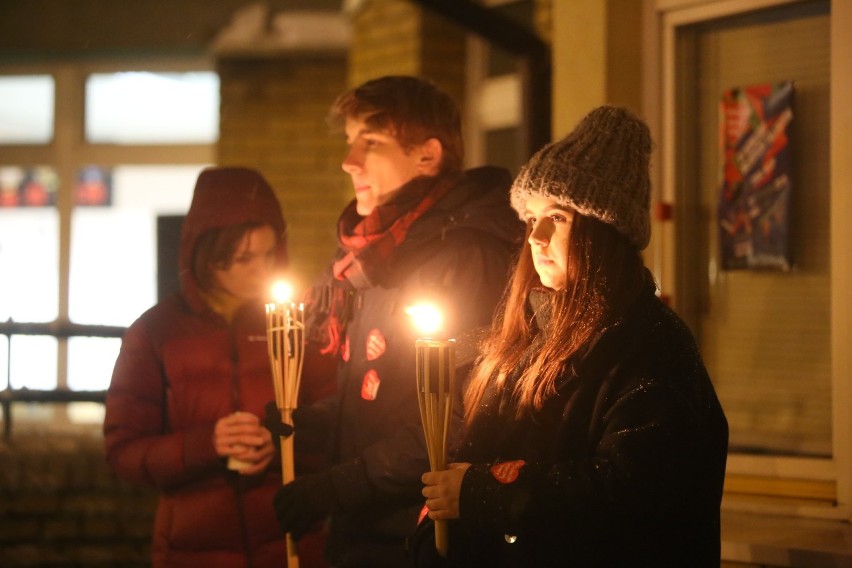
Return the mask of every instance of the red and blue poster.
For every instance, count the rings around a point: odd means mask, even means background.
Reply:
[[[789,240],[791,181],[790,125],[792,121],[793,82],[785,82],[730,89],[723,94],[720,106],[720,138],[722,162],[722,180],[718,209],[718,216],[722,267],[727,270],[757,268],[789,270],[792,264]]]

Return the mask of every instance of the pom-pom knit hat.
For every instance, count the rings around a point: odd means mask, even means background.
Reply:
[[[533,195],[550,197],[584,215],[592,217],[610,225],[627,237],[640,251],[648,245],[650,238],[650,186],[649,161],[652,145],[648,126],[630,111],[620,107],[605,105],[592,110],[564,139],[552,143],[539,150],[521,170],[511,189],[511,204],[520,216],[524,215],[526,199]]]

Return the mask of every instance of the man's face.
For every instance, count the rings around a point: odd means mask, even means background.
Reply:
[[[424,158],[424,152],[429,142],[414,147],[407,151],[403,148],[391,132],[371,130],[362,117],[351,117],[346,119],[345,128],[346,138],[349,150],[342,164],[342,169],[351,176],[355,193],[357,214],[364,216],[369,215],[376,207],[389,201],[395,192],[402,186],[419,175],[433,175],[438,172],[432,160]]]

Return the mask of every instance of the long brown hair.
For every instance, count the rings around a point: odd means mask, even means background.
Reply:
[[[465,395],[466,421],[472,420],[488,384],[494,380],[502,390],[507,375],[515,369],[525,366],[513,389],[517,417],[541,408],[546,399],[556,393],[556,381],[568,361],[585,345],[615,320],[636,296],[644,282],[644,265],[639,251],[621,234],[612,227],[596,219],[575,213],[570,230],[567,254],[567,276],[565,288],[548,294],[552,310],[550,331],[545,335],[536,356],[527,362],[525,357],[531,344],[542,331],[537,326],[528,302],[530,291],[542,285],[533,265],[529,240],[531,225],[527,225],[527,239],[517,263],[500,311],[485,342]]]

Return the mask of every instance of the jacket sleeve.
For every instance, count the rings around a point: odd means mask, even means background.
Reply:
[[[166,385],[162,363],[143,323],[141,319],[130,327],[125,334],[107,394],[104,430],[107,461],[119,477],[135,483],[151,485],[160,489],[174,488],[194,479],[205,472],[224,467],[213,446],[214,423],[202,423],[177,432],[170,431],[168,420]]]
[[[708,503],[721,499],[721,485],[717,496],[712,493],[713,482],[702,482],[724,476],[724,459],[720,471],[713,457],[719,444],[702,424],[694,403],[680,391],[658,381],[636,378],[628,388],[615,392],[599,391],[598,402],[606,400],[607,408],[603,414],[602,434],[586,458],[565,459],[556,463],[526,463],[516,471],[517,477],[508,479],[490,464],[475,464],[469,468],[463,480],[460,498],[461,521],[466,525],[489,529],[506,534],[517,534],[531,529],[544,520],[564,527],[574,523],[617,516],[624,518],[647,518],[654,515],[674,515],[696,504],[696,499],[706,499]]]

